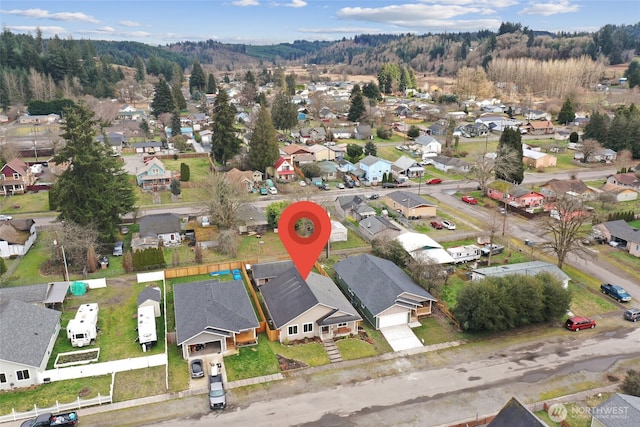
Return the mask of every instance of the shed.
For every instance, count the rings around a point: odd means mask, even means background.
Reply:
[[[149,306],[153,307],[154,317],[161,317],[161,311],[160,307],[161,301],[161,291],[159,287],[147,287],[138,294],[137,300],[138,308],[142,307]]]
[[[348,231],[346,227],[340,222],[335,220],[331,220],[331,233],[329,241],[332,242],[336,242],[347,241],[348,237]]]

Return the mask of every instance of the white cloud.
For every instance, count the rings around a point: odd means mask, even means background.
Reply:
[[[112,27],[108,26],[103,26],[105,27],[97,28],[96,30],[97,32],[102,33],[114,33],[115,31],[116,30]]]
[[[52,37],[56,35],[60,36],[64,35],[65,36],[69,34],[68,30],[63,27],[55,26],[8,26],[6,28],[15,33],[30,33],[35,34],[38,29],[41,31],[44,37]]]
[[[307,6],[307,2],[303,0],[292,0],[291,3],[285,4],[284,5],[284,6],[296,8],[299,8]]]
[[[236,1],[232,1],[232,4],[236,6],[242,6],[240,7],[251,6],[258,6],[259,4],[258,0],[234,0]]]
[[[333,28],[300,28],[295,30],[301,33],[309,33],[320,34],[327,33],[350,34],[368,34],[381,33],[381,29],[360,27],[361,28],[353,27],[337,27]]]
[[[46,19],[63,21],[76,22],[99,23],[100,21],[93,17],[80,12],[58,12],[54,13],[41,9],[14,9],[12,10],[2,10],[1,14],[15,15],[38,19]]]
[[[469,5],[480,6],[489,6],[497,9],[504,8],[516,5],[520,3],[518,0],[419,0],[419,2],[424,3],[443,5],[452,5],[465,6]]]
[[[442,21],[456,16],[474,14],[492,14],[491,10],[479,8],[453,5],[449,6],[441,5],[411,4],[405,4],[403,5],[393,5],[376,8],[348,7],[340,9],[337,13],[338,18],[393,24],[398,26],[414,28],[424,26],[426,22],[433,20]]]
[[[134,21],[124,20],[123,21],[119,21],[119,24],[123,26],[130,27],[138,27],[142,26],[142,24],[138,22]]]
[[[567,0],[561,0],[556,3],[537,3],[525,8],[521,10],[518,14],[523,15],[537,15],[548,16],[565,13],[576,12],[580,9],[580,6],[576,4],[572,4]]]

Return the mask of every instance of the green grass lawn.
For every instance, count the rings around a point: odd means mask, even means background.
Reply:
[[[165,366],[156,366],[143,369],[119,372],[115,374],[114,395],[114,402],[120,402],[149,396],[160,395],[166,393]]]
[[[97,397],[99,392],[102,396],[109,396],[111,380],[111,375],[104,375],[95,377],[53,382],[52,383],[30,388],[17,390],[10,393],[2,393],[0,401],[0,414],[10,414],[13,409],[18,412],[22,412],[33,410],[35,405],[40,408],[55,406],[56,402],[65,403],[69,403],[77,400],[79,396],[86,399]]]
[[[52,215],[56,215],[56,213],[49,210],[49,191],[38,191],[40,192],[17,195],[9,197],[3,197],[0,202],[0,214],[10,215],[42,213],[49,213]]]
[[[426,317],[421,319],[420,320],[421,326],[412,329],[415,335],[422,341],[424,345],[429,345],[453,341],[462,339],[462,335],[456,332],[454,328],[447,322],[443,320],[443,321],[434,317]]]
[[[350,360],[363,358],[377,355],[378,354],[374,345],[367,343],[367,342],[357,338],[344,338],[336,341],[336,345],[340,353],[343,360]]]
[[[366,320],[361,321],[361,327],[363,327],[366,332],[371,340],[373,341],[373,345],[378,355],[379,354],[388,353],[394,351],[391,347],[380,331],[376,330],[368,324]]]
[[[312,342],[301,344],[283,345],[276,341],[269,341],[268,343],[270,346],[273,353],[291,359],[303,362],[309,366],[316,366],[328,364],[330,361],[322,343]]]
[[[266,334],[260,334],[258,340],[258,345],[246,347],[241,347],[238,354],[224,357],[224,362],[228,380],[231,381],[279,373],[280,371],[279,365]]]

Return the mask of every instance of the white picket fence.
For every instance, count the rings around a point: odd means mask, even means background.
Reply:
[[[115,378],[115,373],[113,371],[109,394],[108,396],[103,396],[98,392],[98,396],[90,399],[82,399],[79,397],[75,401],[67,403],[60,403],[56,400],[56,405],[48,408],[39,408],[34,403],[34,409],[26,412],[16,412],[13,408],[11,414],[0,416],[0,423],[20,420],[34,418],[40,414],[50,412],[55,414],[74,411],[86,407],[110,403],[112,403],[114,382]]]
[[[33,410],[26,412],[17,412],[12,409],[12,413],[7,415],[0,415],[0,423],[24,419],[33,418],[42,413],[47,412],[59,413],[77,410],[83,407],[112,403],[115,374],[120,372],[157,366],[168,365],[168,359],[166,353],[146,356],[92,364],[54,369],[45,371],[39,374],[39,382],[43,383],[112,374],[112,379],[108,396],[99,395],[95,398],[87,399],[78,398],[75,402],[63,403],[56,402],[56,406],[45,408],[38,408],[35,404]]]

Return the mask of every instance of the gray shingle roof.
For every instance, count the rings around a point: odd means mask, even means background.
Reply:
[[[292,267],[260,288],[266,306],[276,327],[279,328],[293,320],[316,305],[321,304],[327,307],[327,314],[322,319],[341,311],[340,321],[361,320],[357,312],[346,299],[337,286],[330,278],[311,272],[306,282],[298,272],[296,268]]]
[[[347,283],[350,288],[373,314],[376,315],[394,305],[399,296],[406,292],[428,300],[437,301],[431,294],[418,285],[401,269],[391,261],[366,254],[349,257],[335,264],[334,271]]]
[[[603,225],[609,232],[612,236],[626,241],[636,243],[640,243],[640,230],[637,230],[628,225],[624,220],[617,220],[603,223]]]
[[[360,195],[350,195],[346,196],[341,196],[337,197],[337,201],[340,206],[342,210],[350,210],[364,202],[364,196]]]
[[[271,279],[288,270],[293,267],[293,262],[289,260],[281,261],[265,263],[255,264],[251,265],[252,276],[254,280],[267,279]]]
[[[423,206],[434,206],[434,204],[429,202],[416,194],[411,192],[403,191],[394,191],[387,194],[387,198],[388,197],[397,203],[409,209],[418,207]]]
[[[176,336],[177,344],[180,345],[197,334],[207,331],[220,333],[220,331],[237,333],[253,328],[257,328],[259,324],[246,289],[242,280],[236,280],[228,282],[219,282],[215,279],[205,281],[174,285],[174,304],[176,323]]]
[[[161,234],[174,233],[180,232],[180,218],[177,214],[169,213],[146,215],[140,219],[140,236],[145,237],[151,236],[156,237]]]
[[[40,367],[44,360],[48,358],[47,349],[53,335],[57,333],[61,313],[57,311],[30,304],[19,300],[14,299],[0,304],[0,344],[0,360],[7,361],[33,367]]]
[[[276,327],[279,328],[308,310],[318,304],[318,300],[309,287],[302,278],[296,268],[292,267],[277,276],[261,287],[261,292],[266,306]]]
[[[156,287],[146,287],[138,294],[137,299],[137,304],[139,305],[145,302],[150,300],[152,301],[161,302],[161,293],[160,288]]]
[[[400,229],[388,220],[386,218],[374,216],[370,216],[360,221],[360,226],[366,229],[370,234],[375,235],[385,230],[390,229],[400,231]]]
[[[545,427],[546,425],[524,406],[514,397],[503,407],[493,420],[489,423],[487,427]]]
[[[636,427],[640,425],[640,397],[617,393],[603,403],[592,410],[592,416],[607,427]]]
[[[551,273],[557,276],[561,280],[570,280],[570,277],[554,264],[541,261],[533,261],[527,262],[474,269],[473,272],[489,277],[496,277],[514,274],[519,274],[533,276],[543,272]]]
[[[37,285],[32,285],[4,288],[0,288],[0,303],[6,302],[10,300],[19,300],[28,303],[43,303],[47,296],[48,284],[39,284]]]

